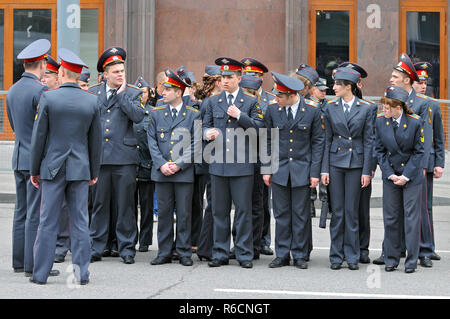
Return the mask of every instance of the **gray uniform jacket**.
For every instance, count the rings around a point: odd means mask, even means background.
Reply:
[[[134,133],[133,127],[133,123],[140,123],[144,118],[145,114],[145,110],[141,105],[140,99],[142,92],[136,87],[128,85],[125,91],[107,100],[106,84],[102,83],[89,89],[89,91],[98,95],[97,102],[100,110],[103,136],[101,165],[129,165],[138,163],[138,157],[137,140]]]
[[[31,138],[38,104],[42,93],[48,88],[42,84],[37,76],[24,71],[20,80],[18,81],[9,89],[7,97],[7,114],[11,127],[15,134],[15,143],[12,161],[12,170],[30,170],[30,152]]]
[[[53,180],[64,163],[66,167],[66,181],[73,181],[89,180],[99,176],[101,148],[101,129],[100,118],[95,95],[84,91],[76,83],[64,83],[57,89],[45,92],[41,97],[38,115],[33,131],[31,146],[31,176],[40,175],[41,179]]]

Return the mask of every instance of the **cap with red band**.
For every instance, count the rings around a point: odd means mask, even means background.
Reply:
[[[58,73],[58,72],[60,65],[52,57],[48,55],[47,58],[46,73]]]
[[[26,47],[17,55],[17,59],[25,60],[24,61],[25,63],[30,62],[39,61],[47,58],[47,53],[50,49],[51,45],[50,41],[46,39],[40,39],[33,42]]]
[[[272,91],[275,95],[284,94],[294,94],[303,89],[304,85],[302,81],[297,78],[290,77],[286,75],[281,74],[274,72],[272,72],[272,76],[274,83],[274,88]]]
[[[429,76],[429,72],[433,71],[432,70],[432,65],[428,62],[419,62],[414,64],[415,69],[416,69],[419,80],[427,80],[427,79]]]
[[[396,67],[393,68],[396,70],[405,73],[414,81],[419,81],[419,79],[415,68],[411,60],[407,54],[403,53],[402,52],[400,59],[400,60]]]
[[[104,72],[105,67],[113,63],[118,63],[116,62],[124,63],[126,59],[126,52],[123,48],[117,47],[112,47],[103,52],[98,61],[97,66],[97,71],[101,73],[102,72]]]
[[[234,72],[241,71],[244,65],[240,62],[236,60],[230,58],[224,57],[222,57],[215,60],[215,64],[221,66],[220,71],[221,75],[232,75],[236,73]]]
[[[170,69],[166,69],[165,72],[166,77],[167,75],[167,79],[163,82],[163,86],[171,88],[170,87],[180,88],[183,92],[186,87],[190,87],[191,86],[182,79],[173,71]]]
[[[265,65],[258,61],[252,58],[243,58],[240,62],[245,65],[244,66],[243,72],[246,73],[258,73],[263,74],[268,72],[268,68]]]
[[[87,66],[76,54],[69,50],[64,48],[62,48],[58,50],[58,55],[61,61],[61,66],[73,72],[77,73],[81,73],[84,66],[85,67],[87,68]]]

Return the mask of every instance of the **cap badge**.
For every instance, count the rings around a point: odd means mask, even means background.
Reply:
[[[113,48],[109,51],[113,53],[114,53],[114,54],[118,52],[120,50],[115,49],[117,48]]]
[[[223,70],[228,71],[229,70],[229,66],[227,65],[226,64],[223,68]]]
[[[230,61],[225,58],[223,59],[222,60],[223,65],[224,64],[228,64]]]
[[[347,67],[352,68],[354,68],[354,65],[350,64],[348,64]]]

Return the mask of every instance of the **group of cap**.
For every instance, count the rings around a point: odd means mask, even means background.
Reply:
[[[88,68],[86,64],[74,53],[70,49],[61,48],[57,51],[61,62],[59,63],[49,55],[47,53],[50,49],[51,45],[50,41],[46,39],[40,39],[33,42],[26,47],[17,55],[17,59],[23,60],[24,63],[45,60],[47,61],[47,68],[46,72],[57,73],[60,66],[61,66],[75,73],[81,73],[80,80],[88,83],[90,75],[88,70],[83,71],[83,68]]]

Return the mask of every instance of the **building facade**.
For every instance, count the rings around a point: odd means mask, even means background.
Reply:
[[[153,85],[155,75],[166,67],[175,68],[184,64],[200,81],[206,64],[212,64],[217,57],[228,56],[233,58],[254,57],[268,66],[270,70],[285,73],[296,69],[301,62],[313,65],[332,88],[331,72],[340,62],[350,60],[364,67],[370,76],[364,81],[363,93],[367,96],[380,96],[388,83],[391,71],[402,52],[407,52],[415,61],[428,61],[434,66],[429,81],[429,94],[436,98],[447,99],[449,88],[448,14],[450,3],[446,0],[339,0],[182,0],[80,0],[81,14],[80,56],[90,67],[92,84],[97,82],[96,61],[103,50],[111,46],[123,46],[127,51],[127,81],[132,84],[140,75]],[[0,90],[6,91],[20,76],[23,71],[21,64],[14,58],[24,46],[38,38],[48,38],[52,43],[51,55],[56,57],[57,45],[56,8],[58,0],[32,0],[24,1],[0,0]],[[12,140],[13,135],[6,116],[5,94],[0,96],[0,140]],[[448,105],[442,103],[442,110],[447,137]],[[272,85],[271,76],[266,74],[264,86],[268,90]]]

